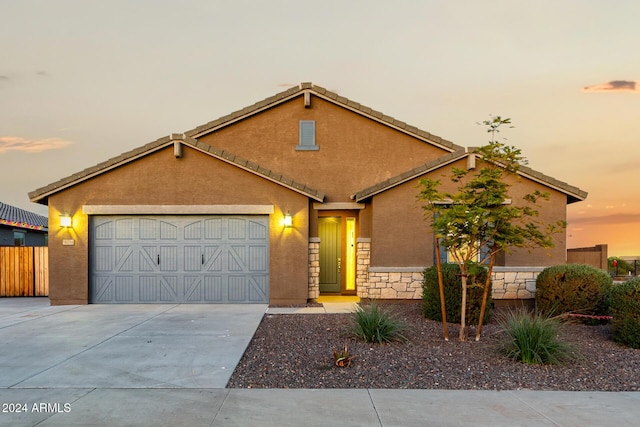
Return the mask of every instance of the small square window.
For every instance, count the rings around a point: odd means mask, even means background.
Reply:
[[[14,233],[14,246],[25,246],[26,234],[25,232],[21,231],[14,230],[13,235]]]
[[[306,151],[318,150],[320,148],[316,145],[315,130],[315,120],[301,120],[299,123],[299,143],[295,150]]]

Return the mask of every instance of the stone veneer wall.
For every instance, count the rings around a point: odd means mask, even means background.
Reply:
[[[423,267],[370,267],[371,238],[358,238],[356,242],[356,284],[358,297],[376,299],[422,299]],[[546,267],[501,267],[497,266],[493,268],[492,279],[492,298],[510,300],[535,298],[536,280],[537,276]],[[319,238],[315,240],[311,239],[309,245],[309,298],[317,298],[319,294]]]
[[[320,276],[320,238],[309,238],[309,264],[308,273],[309,277],[308,282],[308,299],[313,300],[317,299],[320,294],[319,286]]]
[[[363,298],[369,298],[369,284],[368,272],[370,264],[370,260],[371,238],[356,238],[356,288],[358,297]]]
[[[536,283],[537,275],[546,267],[499,267],[497,266],[493,268],[492,279],[492,299],[531,299],[535,298]]]

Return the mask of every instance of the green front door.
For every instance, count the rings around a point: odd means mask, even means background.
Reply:
[[[318,229],[320,240],[320,293],[341,293],[341,287],[341,217],[320,217],[318,220]]]

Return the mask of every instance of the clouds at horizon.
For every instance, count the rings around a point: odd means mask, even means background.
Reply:
[[[640,92],[640,85],[638,81],[630,80],[613,80],[606,83],[588,86],[583,87],[583,92]]]
[[[36,153],[49,150],[62,149],[72,144],[73,142],[59,138],[29,139],[12,136],[0,136],[0,153],[8,151],[21,151],[33,153]]]
[[[620,213],[616,214],[599,216],[573,217],[568,220],[570,226],[586,224],[611,225],[617,224],[636,223],[636,224],[640,223],[640,213]]]

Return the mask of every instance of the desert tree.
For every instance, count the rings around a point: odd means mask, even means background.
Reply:
[[[496,256],[500,251],[509,252],[511,248],[530,248],[539,247],[548,248],[553,246],[553,234],[563,232],[567,224],[563,219],[551,224],[544,224],[539,220],[538,201],[549,199],[549,193],[537,190],[524,196],[522,203],[510,203],[508,176],[517,174],[521,166],[526,164],[526,160],[521,154],[521,150],[496,140],[496,136],[502,126],[511,124],[510,119],[496,116],[483,122],[491,136],[489,143],[468,153],[481,167],[474,166],[463,168],[453,167],[449,179],[453,184],[454,192],[441,190],[441,181],[428,178],[420,179],[420,191],[418,198],[424,203],[425,219],[431,222],[436,248],[444,247],[454,262],[460,265],[462,290],[460,329],[459,340],[463,341],[467,339],[466,317],[468,278],[475,270],[488,264],[488,273],[484,288],[476,340],[480,339],[486,304],[491,285],[491,278]],[[449,339],[443,305],[442,309],[445,339]],[[440,298],[444,306],[442,278],[439,274]],[[436,261],[440,272],[440,256],[436,256]]]

